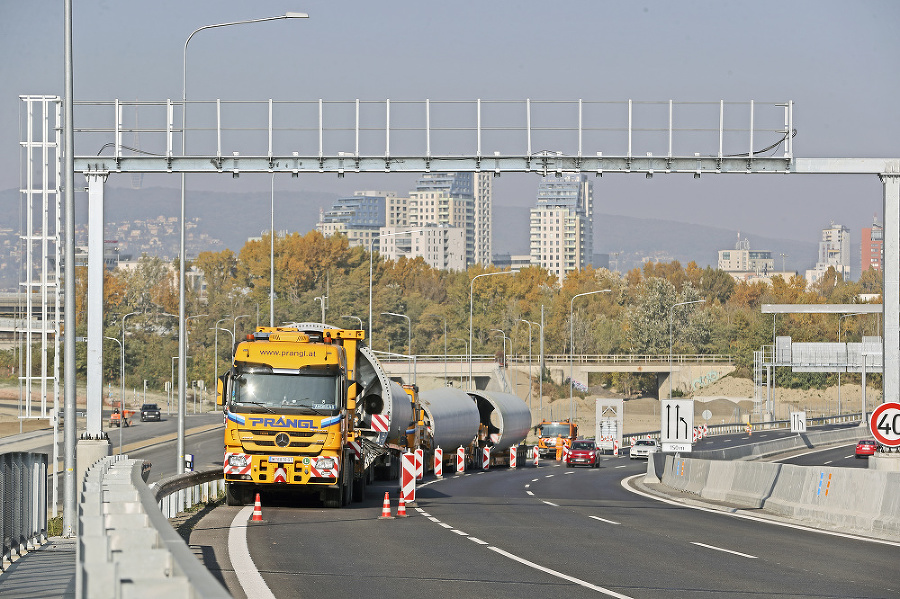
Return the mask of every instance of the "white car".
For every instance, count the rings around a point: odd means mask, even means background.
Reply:
[[[648,459],[649,455],[660,451],[660,447],[659,442],[655,439],[639,439],[631,447],[629,453],[630,459],[637,459],[639,458]]]

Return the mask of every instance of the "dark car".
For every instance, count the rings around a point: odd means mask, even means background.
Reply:
[[[599,467],[598,452],[595,441],[591,440],[576,439],[572,443],[568,454],[567,467],[582,466],[595,467]]]
[[[141,406],[140,413],[141,422],[145,421],[152,420],[161,421],[161,412],[157,405],[157,404],[148,403]]]
[[[872,456],[877,449],[878,445],[877,441],[873,440],[869,440],[861,440],[856,444],[855,454],[856,458]]]

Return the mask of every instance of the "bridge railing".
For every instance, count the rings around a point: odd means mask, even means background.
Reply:
[[[580,354],[572,356],[572,360],[575,364],[618,365],[669,363],[669,355],[643,354]],[[718,354],[679,354],[670,356],[673,364],[733,364],[732,355]],[[465,354],[427,354],[416,356],[417,362],[440,362],[445,361],[452,362],[467,361],[469,357]],[[507,362],[522,365],[537,364],[540,357],[536,354],[530,355],[526,354],[510,354],[506,356]],[[568,365],[571,357],[567,354],[551,354],[544,356],[545,365]],[[389,355],[379,354],[378,359],[382,362],[409,362],[409,357],[396,354]],[[472,362],[492,362],[498,360],[495,354],[473,354]]]
[[[43,453],[19,452],[0,453],[0,543],[2,551],[0,555],[0,572],[4,562],[35,548],[46,540],[48,495],[47,488],[48,455]]]

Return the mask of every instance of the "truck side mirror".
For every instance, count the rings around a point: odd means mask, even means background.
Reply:
[[[216,386],[216,400],[217,406],[224,406],[224,399],[225,376],[227,375],[223,375],[217,379]]]

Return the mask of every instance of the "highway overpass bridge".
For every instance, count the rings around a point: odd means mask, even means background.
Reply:
[[[614,372],[642,374],[652,373],[657,376],[660,397],[668,397],[670,370],[672,378],[672,389],[688,394],[712,383],[735,370],[731,355],[701,355],[697,354],[677,355],[661,355],[578,355],[571,358],[566,354],[544,355],[544,362],[554,383],[563,384],[571,374],[575,382],[587,386],[589,373],[610,373]],[[378,355],[389,375],[405,383],[414,381],[423,391],[449,384],[458,387],[466,385],[469,375],[469,363],[466,355],[449,356],[435,355],[416,356],[412,361],[408,356],[390,355]],[[510,356],[509,363],[505,368],[491,355],[473,355],[471,373],[476,388],[512,392],[511,380],[520,376],[537,378],[540,370],[538,356]]]

